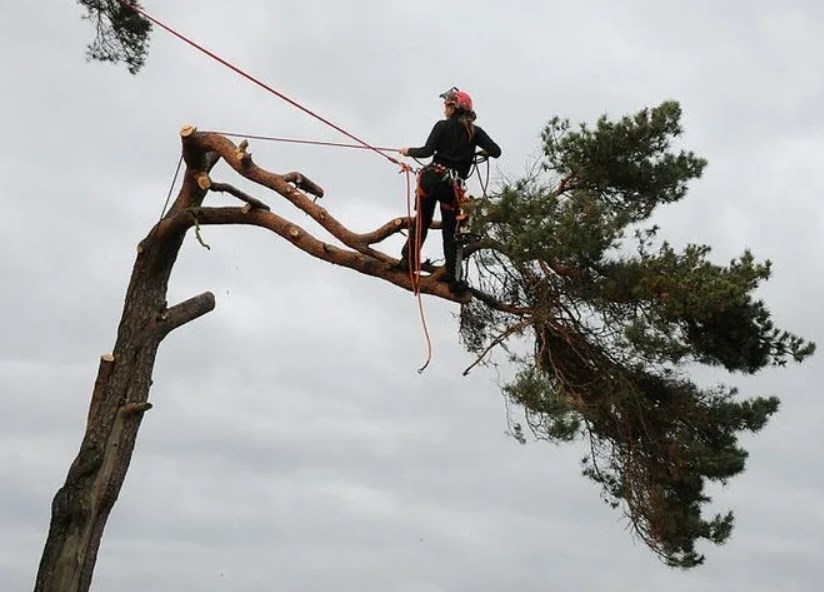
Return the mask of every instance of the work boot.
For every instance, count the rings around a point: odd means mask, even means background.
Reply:
[[[453,280],[447,282],[449,290],[454,294],[458,296],[462,296],[468,292],[469,288],[468,284],[462,280]]]
[[[399,269],[408,271],[410,269],[410,265],[408,257],[406,253],[402,251],[399,262],[394,266]]]
[[[447,270],[445,275],[441,277],[441,281],[445,282],[452,293],[456,295],[463,295],[468,289],[468,284],[462,279],[457,278],[454,270]]]

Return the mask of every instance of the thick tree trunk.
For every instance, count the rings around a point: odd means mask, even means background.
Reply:
[[[214,296],[206,293],[168,309],[166,299],[168,282],[186,231],[177,232],[160,235],[153,231],[141,242],[127,293],[113,353],[102,357],[89,411],[86,431],[78,454],[70,468],[65,483],[54,497],[50,527],[36,580],[35,592],[84,592],[89,589],[100,543],[107,519],[122,487],[134,448],[143,413],[151,407],[148,401],[152,373],[159,344],[170,331],[214,309]],[[214,159],[196,155],[187,155],[187,171],[179,197],[169,215],[188,207],[199,207],[206,191],[198,186],[197,177],[213,166]]]
[[[456,302],[469,302],[473,296],[496,310],[524,314],[524,310],[510,307],[479,291],[456,296],[438,277],[439,270],[414,282],[410,270],[397,265],[396,260],[372,246],[403,229],[409,220],[398,218],[367,234],[355,234],[301,191],[321,197],[324,190],[297,171],[280,175],[264,170],[253,163],[245,141],[238,146],[219,134],[199,132],[186,126],[181,132],[187,169],[182,188],[169,212],[139,245],[113,353],[102,356],[90,406],[86,430],[79,452],[69,470],[66,481],[53,500],[50,527],[37,577],[35,592],[86,592],[90,586],[97,555],[106,521],[124,482],[143,414],[150,408],[148,397],[157,350],[164,337],[172,330],[214,309],[214,297],[208,292],[167,309],[166,294],[171,272],[188,228],[201,224],[242,224],[266,228],[313,257],[387,281],[407,290],[430,294]],[[264,203],[227,184],[211,182],[209,172],[220,157],[242,176],[275,192],[309,216],[344,245],[345,249],[319,240],[300,227],[275,214]],[[245,207],[202,208],[206,191],[226,192],[246,203]]]

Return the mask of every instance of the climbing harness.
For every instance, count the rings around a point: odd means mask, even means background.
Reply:
[[[469,224],[469,207],[474,198],[468,194],[465,180],[460,177],[456,171],[441,164],[433,162],[423,167],[418,174],[417,183],[417,192],[419,196],[423,194],[421,186],[421,176],[427,170],[431,170],[440,176],[440,180],[451,185],[454,197],[454,204],[441,203],[441,208],[446,211],[455,211],[456,226],[455,231],[456,257],[455,262],[454,277],[449,278],[450,282],[460,284],[465,281],[466,273],[463,266],[464,258],[464,248],[467,244],[477,241],[479,237],[470,231]],[[477,170],[481,186],[485,198],[488,184],[488,160],[485,156],[478,154],[473,161],[473,169],[469,176]],[[487,162],[487,180],[485,184],[481,179],[478,165],[482,162]],[[416,241],[416,253],[420,252],[420,241]]]

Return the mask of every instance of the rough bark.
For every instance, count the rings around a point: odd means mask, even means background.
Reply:
[[[150,407],[147,403],[156,354],[161,341],[171,330],[215,308],[212,294],[202,295],[175,307],[167,308],[166,298],[168,282],[186,231],[161,234],[153,231],[140,243],[129,286],[113,352],[103,357],[95,384],[86,430],[78,453],[68,472],[65,483],[53,498],[50,527],[35,584],[36,592],[71,592],[88,590],[105,524],[122,486],[128,468],[143,414]],[[197,180],[216,162],[205,155],[190,155],[183,185],[173,210],[200,205],[207,192],[197,185]]]
[[[221,135],[198,132],[190,126],[181,130],[186,171],[180,192],[168,213],[138,245],[138,252],[126,296],[113,353],[102,355],[90,405],[86,430],[79,451],[53,501],[50,526],[36,580],[35,592],[85,592],[89,589],[104,528],[125,479],[144,412],[152,408],[148,401],[152,373],[159,345],[171,331],[211,311],[215,305],[213,294],[207,292],[170,308],[165,300],[172,269],[188,229],[200,225],[246,224],[266,228],[312,256],[384,280],[412,292],[416,287],[408,271],[397,266],[397,261],[372,246],[406,227],[409,220],[399,217],[368,233],[360,234],[351,231],[303,193],[301,189],[321,198],[323,189],[297,171],[280,175],[264,170],[253,163],[244,140],[238,147]],[[320,240],[302,228],[269,210],[263,201],[224,183],[212,183],[208,173],[221,157],[242,176],[278,193],[330,233],[343,247]],[[452,294],[436,272],[419,281],[419,291],[457,302],[465,302],[474,296],[492,307],[507,310],[507,306],[477,291],[459,296]],[[245,203],[244,207],[202,207],[208,191],[228,192]]]

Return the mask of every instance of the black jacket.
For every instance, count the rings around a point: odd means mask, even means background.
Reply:
[[[490,157],[498,158],[501,154],[501,149],[482,128],[475,126],[475,132],[471,141],[463,124],[456,115],[448,119],[439,121],[434,126],[424,146],[419,148],[409,148],[408,155],[415,158],[426,158],[434,155],[433,161],[456,171],[464,180],[468,175],[472,165],[476,146],[488,153]]]

